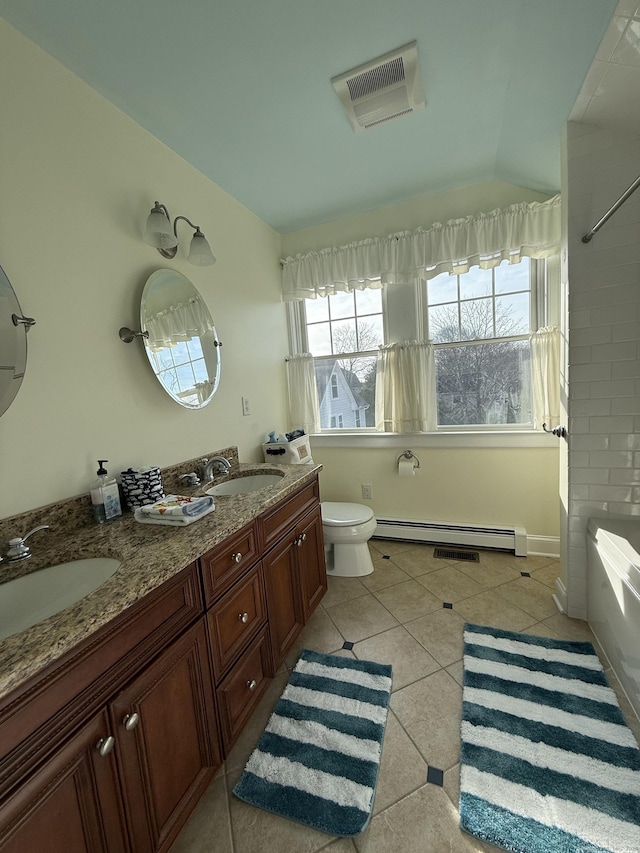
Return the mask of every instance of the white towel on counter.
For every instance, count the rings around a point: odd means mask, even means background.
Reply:
[[[214,499],[210,496],[204,497],[191,497],[179,495],[168,495],[151,504],[137,508],[134,513],[136,520],[142,523],[152,523],[176,526],[186,526],[213,511],[215,507]]]

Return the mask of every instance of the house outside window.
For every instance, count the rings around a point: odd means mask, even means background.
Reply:
[[[545,323],[546,262],[524,258],[517,265],[504,261],[492,271],[473,267],[463,275],[442,274],[430,280],[334,295],[298,301],[303,339],[297,345],[314,356],[322,430],[375,430],[375,384],[378,347],[388,342],[410,340],[431,340],[435,350],[437,428],[470,430],[532,428],[530,333]]]

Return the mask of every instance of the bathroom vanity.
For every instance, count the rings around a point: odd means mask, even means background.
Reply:
[[[0,851],[4,853],[90,851],[145,853],[167,850],[239,735],[266,688],[327,588],[319,501],[318,466],[280,466],[286,472],[278,486],[248,496],[217,499],[216,512],[183,529],[137,524],[127,516],[103,528],[78,530],[71,545],[75,551],[118,555],[123,565],[109,581],[74,607],[0,643]]]

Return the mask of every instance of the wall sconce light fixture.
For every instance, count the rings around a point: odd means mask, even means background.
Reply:
[[[174,258],[178,248],[177,225],[178,220],[184,220],[195,232],[192,238],[187,261],[195,266],[207,266],[215,263],[216,259],[208,242],[198,226],[193,224],[186,216],[177,216],[171,226],[171,218],[167,209],[164,205],[156,201],[148,217],[143,238],[146,243],[156,248],[164,258]]]

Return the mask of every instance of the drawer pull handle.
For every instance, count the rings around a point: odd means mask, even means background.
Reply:
[[[127,731],[131,731],[136,728],[139,723],[140,719],[139,714],[134,712],[126,715],[123,719],[123,725]]]
[[[249,615],[247,612],[243,612],[238,615],[238,617],[239,621],[245,624],[249,621]]]
[[[306,533],[302,533],[300,538],[303,543],[306,539],[307,537],[307,534]]]
[[[243,556],[241,552],[237,552],[233,554],[232,555],[232,559],[235,563],[239,563],[242,559],[242,555]]]
[[[101,757],[107,756],[113,749],[115,744],[115,740],[113,736],[108,736],[108,737],[100,739],[96,745],[96,749],[97,749]]]
[[[247,688],[251,691],[255,690],[257,685],[257,683],[255,679],[253,679],[247,682]]]
[[[303,536],[299,536],[295,541],[295,545],[298,547],[301,547],[303,542],[302,537]]]

